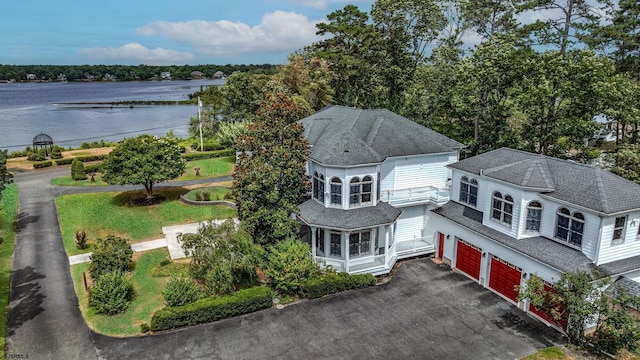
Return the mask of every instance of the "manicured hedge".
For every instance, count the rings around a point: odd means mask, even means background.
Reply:
[[[51,162],[53,161],[43,161],[41,162],[33,163],[33,167],[36,169],[44,168],[47,167],[51,167],[53,163]]]
[[[222,150],[212,151],[208,152],[186,153],[181,155],[182,158],[188,161],[214,158],[235,155],[235,150],[231,149],[224,149]]]
[[[302,284],[301,296],[312,298],[317,298],[329,294],[347,290],[363,288],[375,285],[377,282],[376,278],[370,274],[362,274],[350,275],[344,271],[339,273],[327,273],[308,280]]]
[[[84,167],[85,171],[87,174],[95,172],[101,172],[102,168],[102,163],[98,164],[93,164],[85,165]]]
[[[272,293],[270,289],[266,287],[257,286],[247,289],[241,290],[226,296],[201,299],[191,304],[174,307],[166,307],[156,312],[153,316],[151,322],[151,330],[158,331],[204,323],[252,312],[268,308],[272,306]]]
[[[86,156],[76,157],[79,161],[84,162],[82,163],[87,162],[103,160],[109,155],[106,154],[102,154],[100,155],[96,155]],[[71,164],[74,158],[65,158],[61,159],[55,160],[56,165],[66,165]]]
[[[203,150],[206,151],[211,151],[224,149],[224,145],[223,147],[219,142],[215,141],[205,141],[203,144]],[[195,143],[191,144],[191,149],[195,151],[200,151],[201,147],[199,142],[193,142]]]

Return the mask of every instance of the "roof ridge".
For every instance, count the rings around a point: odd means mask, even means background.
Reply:
[[[598,168],[594,168],[595,177],[596,183],[598,190],[599,199],[601,203],[602,207],[604,213],[610,213],[610,207],[609,202],[607,198],[607,196],[603,196],[605,193],[605,189],[604,180],[602,177],[602,173]]]
[[[378,134],[379,131],[384,121],[384,117],[380,116],[379,116],[375,118],[374,122],[370,128],[368,133],[365,139],[365,141],[368,145],[372,144],[373,141]]]

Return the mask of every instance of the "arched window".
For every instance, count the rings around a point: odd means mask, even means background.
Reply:
[[[318,172],[314,172],[313,179],[313,185],[312,183],[313,191],[313,198],[318,200],[323,203],[324,203],[325,182],[323,174],[318,174]]]
[[[340,178],[334,177],[330,180],[330,190],[331,204],[335,205],[339,205],[342,204],[342,182]]]
[[[373,180],[371,176],[365,176],[362,180],[361,201],[363,203],[370,203],[372,200],[372,188]]]
[[[506,224],[511,225],[512,221],[513,205],[513,198],[509,195],[504,196],[499,192],[497,191],[493,193],[492,200],[492,218],[493,218]]]
[[[566,208],[563,207],[559,209],[558,208],[556,225],[555,238],[562,241],[575,246],[581,246],[584,229],[585,221],[584,215],[579,212],[574,212],[573,214]]]
[[[355,177],[350,180],[350,187],[349,200],[351,205],[358,204],[360,203],[361,186],[361,182],[359,177]]]
[[[542,206],[540,202],[536,201],[531,201],[527,206],[527,212],[526,225],[525,230],[529,232],[540,232],[541,224]]]
[[[477,181],[474,179],[469,180],[466,176],[463,176],[460,181],[460,196],[459,198],[460,202],[470,205],[475,207],[477,203],[478,185]]]

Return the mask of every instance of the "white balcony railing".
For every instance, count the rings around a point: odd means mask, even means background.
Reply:
[[[450,192],[446,189],[441,189],[431,186],[427,186],[425,187],[419,187],[402,189],[386,190],[381,192],[381,201],[387,202],[393,205],[397,205],[410,203],[423,202],[429,201],[440,204],[446,202],[450,199]]]

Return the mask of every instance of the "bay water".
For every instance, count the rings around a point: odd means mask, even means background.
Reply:
[[[98,141],[102,139],[115,142],[124,138],[145,134],[161,136],[172,130],[178,137],[186,137],[190,118],[197,116],[197,105],[154,105],[110,106],[96,103],[136,100],[146,101],[159,100],[175,101],[188,99],[188,95],[205,87],[223,84],[222,80],[179,80],[174,81],[114,82],[65,82],[0,84],[0,149],[7,149],[11,151],[23,150],[26,146],[31,146],[34,137],[42,132],[51,136],[55,144],[65,147],[78,147],[84,142]]]

